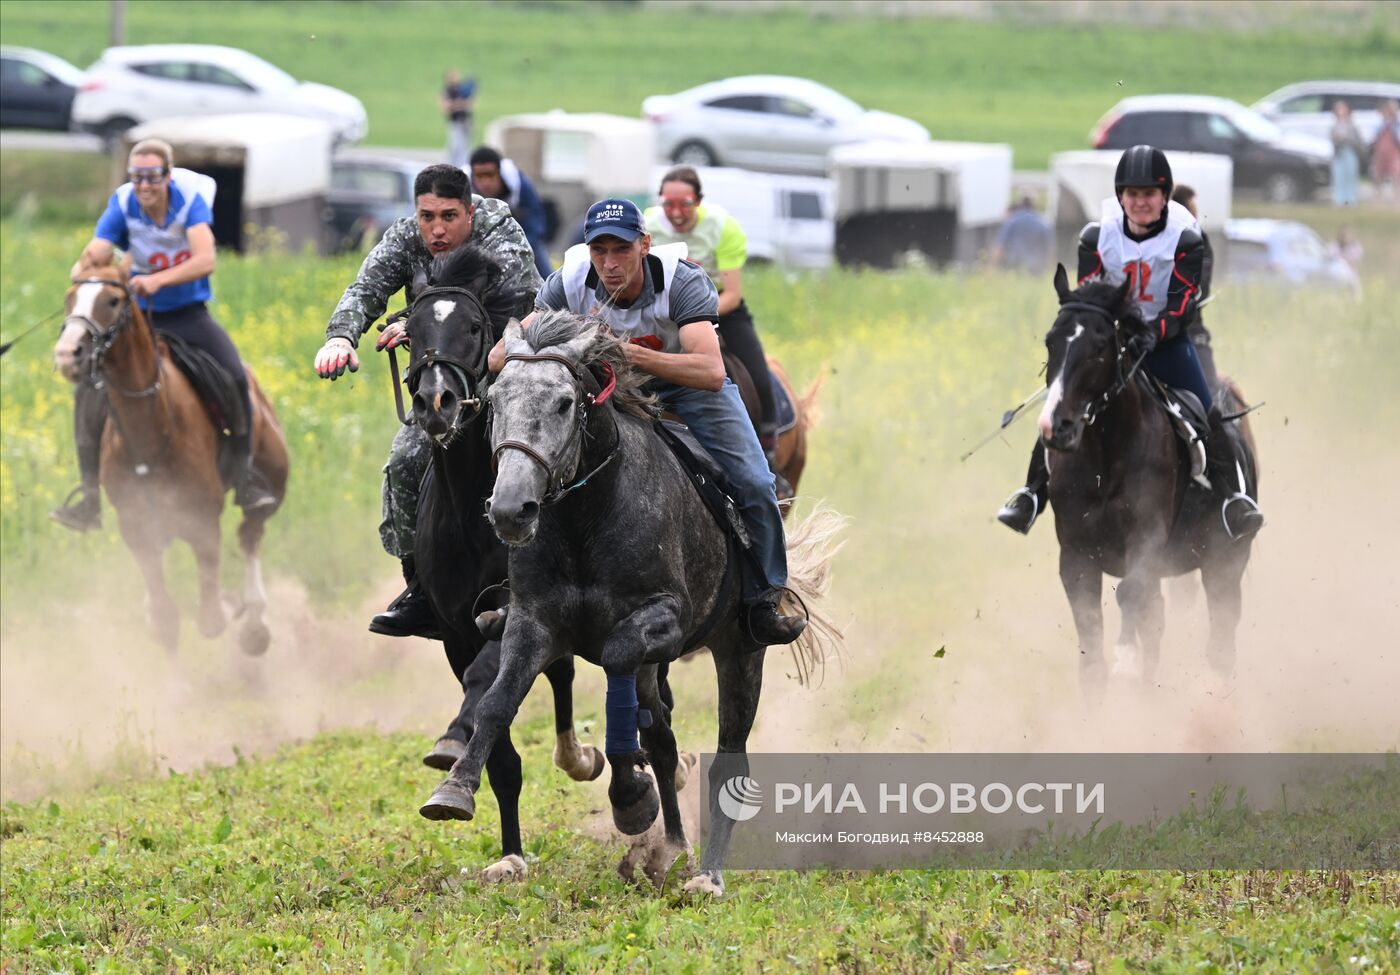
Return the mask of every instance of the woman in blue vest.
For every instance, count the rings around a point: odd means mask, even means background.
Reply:
[[[131,274],[128,285],[157,332],[176,337],[207,352],[230,374],[237,386],[247,421],[244,428],[251,432],[253,415],[246,374],[234,343],[207,310],[211,294],[209,278],[215,267],[215,244],[212,229],[213,179],[187,170],[173,168],[173,149],[162,140],[148,139],[134,146],[128,159],[128,181],[113,194],[73,272],[85,264],[109,265],[118,246],[125,250]],[[100,527],[99,469],[101,436],[106,414],[106,397],[89,383],[78,383],[75,394],[75,434],[81,481],[64,506],[50,513],[55,521],[78,532]],[[251,433],[246,432],[232,440],[235,501],[247,511],[277,503],[275,498],[249,463]]]

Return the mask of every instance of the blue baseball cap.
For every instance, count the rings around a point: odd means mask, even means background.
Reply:
[[[636,204],[627,199],[611,198],[594,203],[588,210],[585,221],[584,242],[589,243],[601,236],[613,236],[626,241],[633,241],[646,233],[643,214]]]

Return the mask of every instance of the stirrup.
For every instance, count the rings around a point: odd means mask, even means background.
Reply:
[[[1221,507],[1222,524],[1228,537],[1233,541],[1238,541],[1255,533],[1263,526],[1263,517],[1262,512],[1257,503],[1249,496],[1241,492],[1236,492],[1225,499]],[[1227,513],[1230,505],[1237,502],[1243,502],[1247,504],[1249,510],[1259,515],[1260,519],[1259,524],[1251,531],[1237,536],[1231,529]]]
[[[997,515],[997,519],[1008,527],[1022,534],[1027,534],[1039,516],[1039,502],[1037,494],[1028,487],[1023,487],[1013,493],[1003,505]],[[1024,496],[1030,499],[1032,511],[1030,520],[1023,530],[1010,522],[1010,518],[1015,517],[1016,513],[1012,507],[1013,502],[1020,496]]]

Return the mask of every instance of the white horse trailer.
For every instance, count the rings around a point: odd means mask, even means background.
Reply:
[[[562,232],[566,246],[591,204],[606,197],[626,197],[643,206],[654,191],[650,180],[655,151],[653,127],[644,120],[600,113],[571,113],[557,111],[501,117],[489,124],[484,142],[515,162],[534,182],[548,213],[551,244]]]
[[[1118,151],[1091,151],[1064,152],[1053,155],[1050,162],[1049,216],[1055,225],[1073,229],[1076,234],[1087,222],[1099,220],[1102,201],[1114,195],[1114,173],[1122,153]],[[1167,153],[1175,184],[1191,186],[1195,190],[1200,223],[1207,232],[1222,231],[1232,216],[1233,188],[1233,160],[1223,155],[1171,151]]]
[[[121,169],[115,180],[124,183],[127,154],[132,146],[146,138],[161,138],[173,147],[176,165],[213,177],[217,185],[213,228],[217,244],[239,250],[273,243],[297,251],[309,243],[319,250],[324,249],[323,213],[330,184],[330,162],[334,133],[325,121],[279,114],[236,114],[219,116],[157,119],[126,131],[120,156],[114,161]]]
[[[835,147],[828,156],[836,190],[835,256],[841,264],[894,267],[914,251],[932,264],[971,263],[990,246],[1009,206],[1012,177],[1012,151],[1009,145],[936,141],[919,144],[868,142]]]

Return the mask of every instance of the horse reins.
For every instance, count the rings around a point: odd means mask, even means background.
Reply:
[[[476,363],[469,363],[457,357],[443,354],[431,347],[424,349],[403,375],[402,384],[415,391],[420,374],[428,368],[441,365],[452,369],[462,384],[464,394],[472,393],[473,387],[469,377],[486,375],[490,343],[482,342]],[[431,296],[449,294],[455,297],[465,297],[477,313],[481,322],[489,322],[489,318],[478,296],[468,289],[455,286],[432,286],[416,295],[411,305],[386,319],[385,326],[409,318],[422,301]],[[396,409],[401,424],[406,425],[410,423],[404,408],[395,348],[391,347],[389,352]],[[473,421],[481,412],[485,404],[481,395],[463,399],[462,406],[471,406],[471,414],[464,419],[463,414],[459,411],[449,432],[449,438],[457,433],[464,424]]]
[[[149,385],[140,390],[129,390],[109,381],[104,369],[105,359],[122,330],[134,321],[133,306],[136,300],[127,284],[102,278],[74,279],[74,285],[94,284],[122,289],[127,299],[123,304],[120,316],[110,328],[103,328],[87,315],[71,314],[65,316],[64,323],[77,322],[82,325],[92,339],[93,347],[89,370],[89,381],[94,388],[100,390],[109,386],[127,398],[142,398],[156,395],[161,388],[162,372],[159,350],[155,350],[155,377]]]
[[[603,362],[607,383],[595,394],[587,391],[576,361],[560,354],[546,353],[512,353],[505,357],[505,364],[515,361],[537,362],[550,361],[564,366],[571,375],[578,393],[577,422],[571,426],[569,436],[559,454],[560,462],[572,454],[586,431],[590,409],[605,403],[616,389],[616,376],[611,366]],[[606,457],[587,474],[566,486],[563,473],[556,474],[553,464],[530,444],[517,440],[502,440],[492,448],[492,466],[494,470],[503,451],[513,449],[524,453],[541,466],[546,473],[546,494],[542,502],[543,507],[554,504],[570,493],[583,487],[615,458],[619,448],[617,443]]]
[[[1091,311],[1110,319],[1112,323],[1115,340],[1118,381],[1097,398],[1092,400],[1086,405],[1082,418],[1086,425],[1091,426],[1112,401],[1126,389],[1149,352],[1145,350],[1132,364],[1130,368],[1124,369],[1124,359],[1128,349],[1127,344],[1121,340],[1119,329],[1120,320],[1112,317],[1107,309],[1099,305],[1080,301],[1071,301],[1060,304],[1061,311],[1070,310]]]

